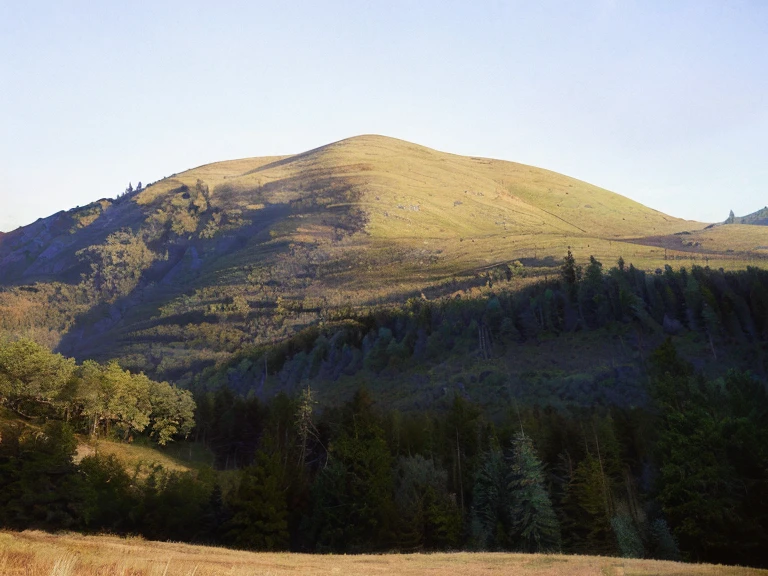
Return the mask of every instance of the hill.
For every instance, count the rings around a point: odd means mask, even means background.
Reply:
[[[513,269],[522,284],[531,277],[553,275],[569,245],[583,261],[591,254],[609,263],[621,256],[641,269],[658,269],[671,260],[735,269],[763,259],[768,237],[761,228],[704,230],[705,224],[672,218],[614,193],[550,171],[505,161],[447,154],[396,139],[370,135],[351,138],[296,155],[243,159],[206,165],[173,176],[114,200],[102,199],[87,206],[56,214],[0,237],[0,331],[26,335],[75,357],[118,358],[126,367],[186,383],[204,367],[223,362],[244,345],[272,343],[346,312],[402,302],[411,297],[432,299],[488,283],[491,276]]]
[[[110,536],[52,535],[34,531],[21,532],[0,532],[0,565],[8,576],[27,574],[52,574],[56,576],[82,576],[106,573],[128,573],[138,576],[153,574],[210,576],[225,573],[236,576],[263,572],[271,575],[340,573],[349,575],[394,574],[406,575],[439,574],[450,576],[457,574],[486,575],[504,573],[521,573],[532,576],[631,574],[638,575],[690,575],[755,576],[768,573],[764,570],[703,564],[685,564],[662,561],[583,556],[482,553],[362,555],[317,555],[274,553],[255,553],[173,543],[162,543]]]
[[[727,220],[726,220],[725,224],[742,224],[751,225],[768,226],[768,206],[751,214],[741,217],[736,217],[732,211]]]

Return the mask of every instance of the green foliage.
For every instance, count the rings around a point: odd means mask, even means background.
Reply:
[[[494,447],[483,456],[475,478],[472,499],[471,533],[477,547],[483,550],[490,550],[509,549],[511,544],[512,521],[511,512],[512,505],[510,492],[508,488],[508,476],[507,463],[503,453],[500,448]]]
[[[175,436],[188,436],[194,425],[195,404],[190,393],[165,383],[154,382],[141,373],[135,374],[123,369],[114,361],[104,365],[88,360],[78,367],[74,360],[53,353],[31,341],[23,339],[5,344],[0,343],[0,402],[25,417],[36,416],[67,419],[95,437],[102,429],[104,433],[119,432],[123,438],[128,439],[150,426],[150,435],[163,446]]]
[[[91,269],[90,281],[92,288],[99,297],[109,302],[113,302],[119,297],[125,295],[138,286],[142,274],[159,256],[150,250],[142,237],[133,233],[130,229],[123,229],[108,236],[104,244],[93,246],[78,253],[81,257],[89,262]]]
[[[30,340],[22,339],[4,345],[0,342],[0,401],[18,412],[22,411],[26,404],[44,405],[57,410],[63,407],[61,397],[75,370],[75,361],[54,353]]]
[[[532,440],[521,433],[513,440],[512,463],[509,475],[508,488],[511,494],[512,528],[517,549],[532,553],[555,552],[560,550],[560,527],[545,485],[545,479],[542,464],[533,448]]]
[[[131,513],[139,503],[134,481],[125,469],[124,464],[113,455],[104,456],[96,454],[84,458],[79,465],[80,471],[85,480],[88,497],[88,512],[84,518],[84,524],[89,529],[104,529],[115,530],[119,532],[130,530],[131,526]]]
[[[577,281],[577,268],[575,263],[575,259],[569,247],[566,255],[563,260],[563,263],[561,267],[561,279],[566,286],[575,286]]]
[[[560,526],[546,487],[542,463],[536,454],[531,439],[523,434],[517,434],[513,440],[511,454],[507,458],[492,439],[491,449],[483,455],[474,483],[471,525],[472,536],[477,547],[488,550],[511,549],[534,553],[560,551]]]
[[[269,455],[261,451],[257,453],[255,463],[241,472],[240,483],[235,496],[230,503],[232,518],[224,527],[228,540],[236,547],[245,549],[270,551],[286,549],[288,545],[288,512],[284,486],[285,482],[278,454]]]
[[[651,554],[653,558],[664,560],[678,561],[682,558],[677,541],[672,534],[666,521],[662,518],[658,518],[651,523],[650,530],[651,541],[653,546]]]
[[[397,530],[397,538],[399,547],[406,550],[419,549],[453,549],[459,545],[461,532],[462,518],[454,496],[447,492],[447,472],[433,462],[418,454],[414,456],[401,456],[397,461],[395,501],[398,519]]]
[[[610,522],[612,513],[611,498],[611,487],[602,467],[600,459],[588,452],[585,457],[579,462],[574,471],[568,488],[567,503],[571,507],[573,517],[577,526],[576,535],[581,546],[585,546],[589,549],[603,553],[613,553],[615,549],[612,530]]]
[[[313,515],[313,529],[319,551],[344,551],[357,552],[379,549],[392,540],[394,516],[392,459],[382,431],[372,410],[368,396],[364,391],[359,391],[346,408],[343,429],[329,448],[329,463],[321,473],[313,489],[314,510]]]
[[[195,405],[192,395],[189,391],[179,389],[164,382],[159,383],[150,381],[149,392],[149,400],[151,407],[150,419],[151,423],[151,436],[155,438],[160,446],[164,445],[176,435],[188,436],[194,425],[194,417]]]
[[[139,505],[133,511],[134,526],[138,526],[143,534],[152,539],[166,539],[192,541],[199,539],[202,535],[201,526],[213,488],[212,481],[204,469],[199,472],[189,472],[167,471],[158,466],[153,468],[147,478],[139,485],[140,493]]]
[[[764,514],[754,515],[753,510],[762,509],[759,503],[767,492],[768,454],[764,448],[768,432],[768,403],[764,387],[746,374],[731,372],[723,383],[708,381],[693,373],[692,368],[679,360],[672,344],[668,342],[654,354],[654,396],[660,413],[659,434],[656,450],[659,462],[658,499],[677,539],[692,558],[732,561],[741,556],[755,554],[748,542],[768,541]]]
[[[641,537],[630,516],[625,514],[615,515],[611,520],[611,525],[616,538],[621,556],[625,558],[642,558],[645,552]]]
[[[0,524],[19,529],[35,527],[48,529],[55,528],[75,528],[80,517],[88,515],[87,497],[84,482],[72,460],[76,447],[76,442],[71,427],[63,422],[54,421],[47,424],[41,433],[31,433],[25,430],[16,430],[16,435],[10,438],[4,438],[0,446]]]

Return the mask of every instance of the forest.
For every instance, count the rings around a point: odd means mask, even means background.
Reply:
[[[262,394],[271,390],[297,394],[309,384],[320,393],[347,388],[349,397],[360,386],[401,390],[401,409],[424,409],[444,401],[445,391],[461,394],[492,411],[513,401],[554,406],[639,406],[648,404],[648,354],[668,337],[673,337],[687,359],[710,377],[723,377],[729,369],[749,370],[765,381],[768,369],[765,347],[768,336],[768,272],[754,267],[736,273],[697,266],[675,270],[669,265],[650,273],[620,261],[608,271],[593,256],[585,267],[579,266],[569,251],[557,276],[516,288],[513,280],[519,272],[513,264],[494,267],[485,272],[486,293],[479,297],[461,290],[454,297],[435,300],[410,298],[402,306],[328,311],[323,321],[273,345],[243,346],[231,360],[200,370],[188,387],[198,394],[227,386],[240,395]],[[595,344],[588,348],[578,348],[584,342]]]
[[[763,354],[768,328],[768,274],[756,268],[734,274],[703,268],[642,272],[621,262],[606,273],[595,258],[582,270],[568,253],[558,277],[518,292],[439,302],[410,301],[400,309],[329,320],[328,324],[273,346],[245,350],[236,361],[202,373],[189,392],[120,368],[116,363],[74,362],[23,339],[0,346],[0,403],[22,420],[3,427],[0,445],[0,525],[12,528],[68,529],[141,535],[152,539],[212,543],[254,550],[286,550],[340,553],[467,549],[598,554],[768,566],[768,411]],[[593,401],[593,386],[557,405],[512,397],[493,413],[483,401],[453,388],[442,404],[400,411],[378,401],[372,390],[378,377],[405,377],[410,366],[466,356],[481,359],[499,355],[528,341],[574,333],[585,335],[610,328],[647,346],[642,359],[642,393],[635,402]],[[214,465],[187,472],[128,469],[116,457],[94,454],[75,461],[77,446],[91,435],[128,440],[146,437],[160,445],[175,441],[203,443],[214,455]],[[338,404],[321,403],[313,385],[355,375],[367,383]],[[692,363],[679,350],[690,341],[700,343],[722,369],[714,372]],[[269,398],[253,392],[264,377],[291,385]],[[738,362],[726,357],[738,349]]]

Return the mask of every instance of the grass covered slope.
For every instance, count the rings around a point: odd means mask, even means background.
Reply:
[[[681,575],[753,576],[768,574],[765,570],[702,564],[686,564],[649,560],[634,560],[589,556],[579,556],[482,553],[359,555],[311,555],[280,553],[256,553],[182,544],[153,542],[107,536],[85,536],[70,534],[52,535],[35,531],[20,533],[0,532],[0,572],[8,576],[24,575],[85,576],[128,574],[135,576],[163,575],[168,576],[211,576],[223,574],[238,576],[265,574],[276,576],[284,574],[301,575],[342,574],[352,576],[377,574],[462,576],[471,575],[521,574],[530,576]]]
[[[672,233],[695,225],[660,213],[614,193],[550,171],[505,161],[456,156],[388,137],[366,135],[343,140],[299,155],[277,158],[259,158],[216,163],[191,170],[149,188],[137,197],[137,203],[144,205],[155,201],[181,183],[191,187],[201,178],[212,190],[211,201],[214,205],[242,207],[255,196],[269,204],[309,199],[320,189],[347,187],[358,193],[350,204],[364,208],[369,218],[368,232],[374,237],[453,237],[457,235],[497,234],[505,228],[511,234],[588,234],[601,237],[630,237],[649,232]]]
[[[738,246],[732,246],[731,236],[697,223],[669,217],[619,195],[553,172],[510,162],[448,154],[392,138],[368,135],[348,139],[296,155],[243,159],[205,165],[165,179],[113,201],[105,200],[52,216],[0,237],[0,332],[26,335],[75,357],[118,358],[127,366],[157,377],[186,381],[203,367],[226,360],[243,345],[278,341],[347,310],[402,302],[411,296],[433,298],[485,283],[490,270],[517,261],[520,276],[553,275],[569,245],[584,261],[591,253],[604,262],[615,262],[619,256],[645,270],[661,267],[671,259],[735,269],[762,259],[760,247],[768,244],[754,227],[739,233]],[[713,237],[690,247],[675,240],[706,232]]]

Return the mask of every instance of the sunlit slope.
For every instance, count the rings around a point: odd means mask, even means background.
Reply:
[[[377,251],[405,252],[414,247],[427,250],[432,264],[443,263],[442,272],[491,264],[498,256],[488,252],[501,250],[507,259],[546,254],[560,256],[566,246],[590,239],[612,240],[670,234],[703,228],[703,224],[672,218],[619,195],[553,172],[510,162],[453,155],[383,136],[358,136],[293,156],[242,159],[205,165],[162,180],[131,197],[113,201],[105,200],[45,218],[0,238],[0,271],[6,283],[46,279],[76,281],[89,269],[83,250],[103,244],[109,235],[125,228],[142,235],[157,254],[169,249],[170,261],[192,242],[198,255],[217,258],[238,250],[227,238],[236,237],[239,245],[249,244],[252,259],[259,262],[261,250],[273,251],[280,241],[317,246],[345,242],[370,250],[375,264]],[[439,255],[430,241],[439,243]],[[465,239],[477,246],[460,245]]]
[[[135,199],[145,211],[155,210],[183,187],[193,189],[201,181],[209,191],[209,212],[218,210],[241,228],[237,233],[247,236],[247,248],[232,258],[218,258],[212,272],[217,275],[236,266],[267,262],[283,244],[312,248],[326,262],[337,262],[339,266],[328,266],[328,278],[364,291],[385,277],[390,284],[413,290],[412,281],[420,283],[514,259],[549,256],[560,258],[569,245],[583,246],[584,250],[615,261],[623,249],[611,241],[704,228],[703,224],[672,218],[619,195],[553,172],[510,162],[448,154],[392,138],[368,135],[351,138],[294,156],[237,160],[206,165],[183,173],[150,187]],[[641,261],[657,261],[662,252],[640,247],[625,251]],[[184,229],[193,236],[205,227],[201,224]]]
[[[191,170],[150,188],[137,198],[138,204],[147,205],[182,184],[193,187],[199,178],[212,189],[211,200],[214,205],[244,208],[256,201],[273,204],[306,201],[324,192],[344,190],[354,195],[328,207],[337,208],[353,205],[364,210],[369,219],[365,229],[373,238],[410,237],[452,238],[458,234],[467,236],[549,234],[623,238],[653,234],[666,234],[704,226],[667,216],[617,194],[550,171],[505,161],[457,156],[383,136],[358,136],[297,155],[280,158],[259,158],[216,163]]]

